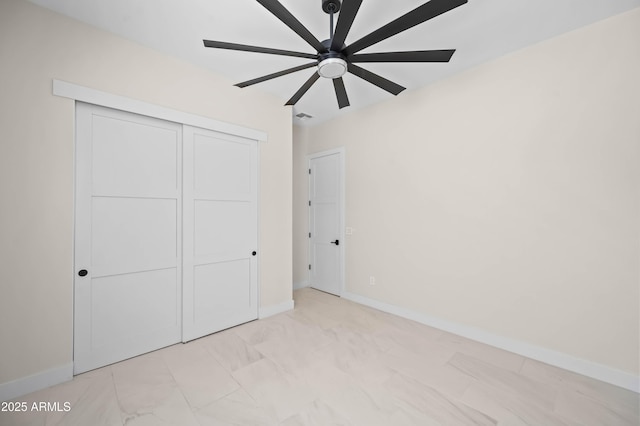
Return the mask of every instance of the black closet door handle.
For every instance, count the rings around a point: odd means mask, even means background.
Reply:
[[[331,243],[336,245],[337,247],[339,244],[339,240],[334,240],[336,241],[332,241]]]
[[[80,269],[82,270],[78,271],[78,275],[81,277],[83,277],[87,275],[88,273],[89,272],[85,269]]]

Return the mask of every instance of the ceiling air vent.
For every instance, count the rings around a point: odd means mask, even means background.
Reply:
[[[301,120],[308,120],[312,118],[314,118],[313,117],[305,113],[300,112],[302,113],[296,114],[296,117]]]

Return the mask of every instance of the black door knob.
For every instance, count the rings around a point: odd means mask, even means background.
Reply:
[[[332,241],[331,243],[336,245],[337,247],[339,244],[339,240],[334,240],[336,241]]]
[[[253,256],[256,256],[257,254],[256,250],[255,252],[254,250],[252,253]]]
[[[83,269],[78,272],[78,274],[81,278],[82,277],[86,276],[88,273],[89,272],[85,269]]]

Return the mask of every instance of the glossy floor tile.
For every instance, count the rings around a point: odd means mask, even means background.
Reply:
[[[189,426],[256,425],[454,426],[458,425],[543,426],[638,426],[640,422],[638,394],[504,351],[310,289],[294,291],[295,310],[217,333],[189,343],[176,345],[77,376],[72,381],[15,399],[28,405],[44,402],[61,409],[0,414],[0,426],[44,426],[67,425],[77,426],[170,425]]]

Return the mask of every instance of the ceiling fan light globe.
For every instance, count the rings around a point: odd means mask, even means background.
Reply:
[[[321,77],[326,78],[333,79],[341,77],[347,72],[347,63],[344,59],[338,58],[328,58],[321,61],[318,65],[318,73]]]

